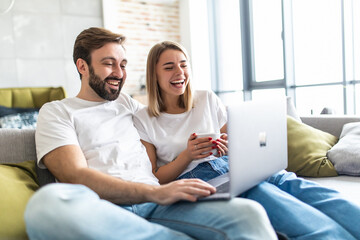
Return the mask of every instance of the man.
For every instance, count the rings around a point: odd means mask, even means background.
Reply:
[[[52,102],[44,105],[39,114],[36,133],[36,146],[39,166],[48,168],[60,183],[47,185],[34,194],[27,207],[25,214],[27,230],[30,239],[208,239],[275,239],[276,237],[265,212],[260,205],[250,200],[236,199],[229,201],[190,203],[196,202],[197,198],[209,195],[216,191],[213,187],[198,179],[179,180],[165,185],[159,185],[151,170],[151,164],[132,121],[132,114],[141,107],[126,94],[120,93],[126,79],[126,59],[123,44],[125,37],[101,28],[89,28],[80,33],[75,42],[73,57],[82,82],[80,91],[76,97]]]

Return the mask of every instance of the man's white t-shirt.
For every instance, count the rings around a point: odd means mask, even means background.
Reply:
[[[157,159],[157,165],[162,166],[172,161],[183,151],[187,148],[187,141],[192,133],[220,133],[220,129],[227,123],[227,116],[225,107],[220,100],[213,92],[203,90],[194,92],[194,106],[190,111],[179,114],[175,114],[161,113],[159,117],[153,117],[148,114],[147,108],[144,108],[135,113],[134,118],[134,123],[140,135],[141,139],[154,145],[156,149]],[[213,156],[208,156],[210,157],[192,161],[184,171],[182,174],[191,170],[200,163],[217,158]]]
[[[89,167],[118,178],[129,181],[138,182],[154,185],[158,185],[158,180],[152,173],[152,167],[145,148],[142,144],[137,131],[133,124],[133,114],[141,107],[139,103],[134,100],[128,95],[121,93],[118,99],[114,101],[95,102],[83,100],[79,98],[67,98],[60,101],[55,101],[45,104],[40,110],[37,122],[36,137],[36,147],[39,167],[46,168],[40,159],[49,152],[59,147],[67,145],[76,145],[80,147],[83,152]]]

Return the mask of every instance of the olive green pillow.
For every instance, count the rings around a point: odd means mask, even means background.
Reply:
[[[0,164],[0,230],[0,239],[27,239],[24,220],[23,217],[26,205],[29,199],[39,187],[37,180],[35,169],[35,161],[26,161],[18,164]]]
[[[315,177],[336,176],[338,175],[333,165],[326,155],[328,150],[338,141],[338,138],[332,135],[297,121],[293,117],[287,116],[288,160],[288,166],[286,170],[293,172],[300,176]]]

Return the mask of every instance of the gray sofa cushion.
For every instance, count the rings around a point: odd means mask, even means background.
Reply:
[[[339,116],[333,115],[322,115],[320,116],[302,116],[301,118],[302,122],[313,127],[318,129],[329,133],[337,137],[339,137],[341,133],[344,124],[352,122],[358,122],[360,121],[360,117],[358,116],[343,115]]]

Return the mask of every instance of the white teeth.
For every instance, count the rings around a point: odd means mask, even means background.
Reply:
[[[118,81],[114,81],[108,80],[107,83],[111,85],[118,86],[119,84],[119,82]]]
[[[177,81],[173,81],[170,83],[175,84],[184,83],[184,80],[181,80]]]

